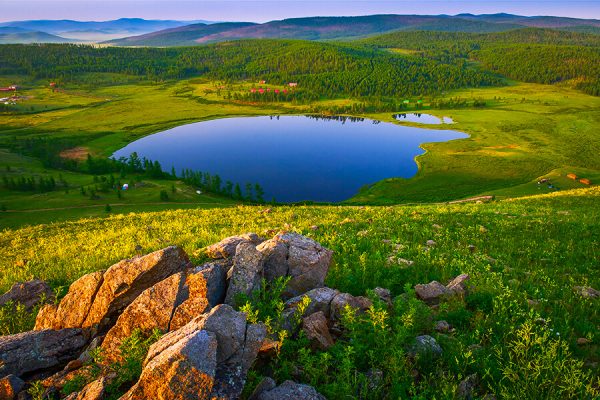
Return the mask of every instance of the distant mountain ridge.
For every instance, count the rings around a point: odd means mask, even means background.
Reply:
[[[105,21],[85,21],[63,20],[43,20],[15,21],[0,23],[0,27],[9,28],[18,28],[30,31],[42,32],[75,41],[104,41],[113,39],[119,37],[124,37],[143,34],[187,25],[200,22],[205,23],[212,23],[209,21],[186,21],[164,20],[148,20],[137,18],[122,18],[117,20]]]
[[[359,16],[290,18],[263,23],[159,20],[146,20],[138,18],[125,18],[109,21],[38,20],[5,22],[0,24],[0,43],[63,42],[96,42],[119,46],[153,46],[157,47],[186,46],[240,39],[274,38],[312,40],[352,40],[397,31],[428,31],[482,33],[500,32],[529,27],[555,29],[586,33],[600,34],[600,20],[547,16],[537,16],[529,17],[503,13],[475,15],[471,14],[445,15],[402,15],[388,14]]]
[[[349,17],[313,17],[285,19],[259,24],[248,23],[244,25],[239,23],[235,25],[216,24],[210,29],[202,24],[198,24],[173,28],[148,34],[109,41],[108,44],[120,46],[175,46],[194,45],[241,39],[275,38],[314,40],[341,40],[362,38],[394,31],[434,31],[483,33],[500,32],[527,27],[552,27],[578,30],[595,31],[600,25],[600,20],[588,20],[558,17],[527,17],[509,14],[478,15],[462,14],[456,16],[442,15],[405,15],[384,14],[376,15]]]

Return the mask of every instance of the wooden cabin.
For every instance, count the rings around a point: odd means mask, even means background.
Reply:
[[[566,175],[566,177],[573,180],[577,180],[577,175],[573,173],[570,173]]]
[[[587,185],[591,185],[591,181],[590,180],[586,178],[583,178],[578,181],[581,183]]]
[[[291,82],[287,85],[289,85],[289,87],[297,87],[298,85],[298,83],[296,82]]]

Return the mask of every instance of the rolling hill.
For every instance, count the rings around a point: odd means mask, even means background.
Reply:
[[[211,25],[197,24],[171,28],[142,35],[109,41],[107,43],[119,46],[178,46],[193,45],[241,39],[255,39],[266,38],[316,40],[345,40],[363,38],[395,31],[426,31],[484,33],[503,32],[520,28],[539,27],[560,29],[593,30],[600,26],[600,21],[557,17],[528,17],[506,14],[482,15],[461,14],[457,16],[439,15],[376,15],[352,17],[318,17],[296,18],[273,21],[261,24],[247,23],[224,23]]]
[[[74,42],[74,40],[43,32],[37,31],[29,31],[24,29],[8,27],[6,28],[0,27],[0,44],[11,44],[15,43],[18,44],[41,43],[67,43]]]
[[[0,23],[0,27],[20,28],[30,31],[37,31],[60,36],[64,38],[73,39],[79,41],[103,41],[116,38],[142,34],[187,25],[193,22],[208,22],[206,21],[185,21],[163,20],[146,20],[138,18],[122,18],[117,20],[105,21],[98,22],[94,21],[54,20],[43,20],[15,21]]]

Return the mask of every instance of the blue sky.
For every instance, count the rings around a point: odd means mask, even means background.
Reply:
[[[388,0],[382,1],[346,0],[342,1],[334,0],[308,1],[293,0],[265,1],[243,0],[44,0],[0,0],[0,20],[51,19],[104,20],[126,17],[137,17],[149,19],[209,20],[226,21],[246,21],[265,22],[270,20],[304,16],[327,15],[361,15],[385,13],[404,14],[455,14],[464,12],[477,13],[491,13],[504,12],[523,15],[553,15],[600,19],[600,0],[502,0],[498,1],[482,0]]]

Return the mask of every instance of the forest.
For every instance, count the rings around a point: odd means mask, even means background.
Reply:
[[[360,46],[297,41],[257,40],[243,40],[205,46],[163,49],[155,48],[100,48],[78,45],[12,45],[0,46],[0,75],[26,75],[34,79],[46,79],[61,82],[73,82],[86,83],[86,73],[97,72],[130,74],[151,81],[158,81],[202,76],[212,79],[235,81],[250,79],[263,79],[275,84],[285,84],[289,82],[299,82],[299,90],[321,97],[354,96],[414,96],[439,93],[446,90],[464,87],[501,86],[504,80],[496,75],[462,63],[445,64],[432,59],[399,55]]]
[[[526,28],[506,32],[482,34],[453,32],[398,32],[367,39],[361,42],[374,48],[407,49],[416,51],[418,56],[444,63],[459,65],[467,60],[477,62],[484,70],[497,73],[514,80],[536,83],[549,84],[574,80],[576,88],[592,95],[600,95],[600,36],[596,35],[547,29]]]

